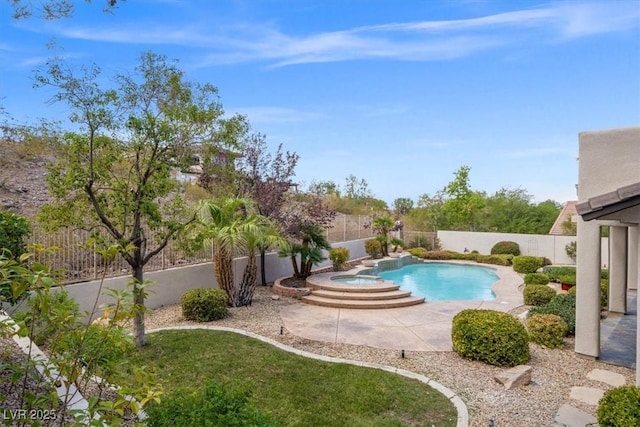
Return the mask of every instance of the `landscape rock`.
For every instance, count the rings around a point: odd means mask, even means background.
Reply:
[[[522,386],[527,385],[531,382],[532,371],[532,367],[527,365],[520,365],[501,372],[495,375],[494,379],[498,382],[504,385],[505,389],[510,390],[510,389]]]

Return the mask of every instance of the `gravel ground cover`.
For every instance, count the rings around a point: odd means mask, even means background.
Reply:
[[[520,389],[507,390],[493,379],[501,368],[463,359],[452,352],[407,352],[403,360],[396,351],[360,346],[312,341],[291,335],[285,328],[280,334],[282,324],[279,313],[283,306],[302,303],[297,300],[285,297],[272,298],[271,287],[258,287],[251,307],[231,308],[228,318],[209,323],[213,325],[243,329],[278,341],[295,348],[327,356],[370,362],[406,369],[426,376],[444,385],[457,393],[468,406],[471,426],[488,426],[491,419],[496,427],[524,427],[557,426],[553,419],[562,404],[568,403],[595,416],[596,407],[568,399],[572,386],[582,386],[606,389],[608,385],[587,379],[587,374],[594,368],[606,369],[624,375],[628,384],[634,384],[635,372],[630,369],[613,366],[577,357],[573,351],[573,340],[567,338],[564,349],[548,349],[531,344],[532,359],[529,363],[533,368],[532,383]],[[181,325],[198,325],[184,319],[179,305],[158,308],[146,316],[146,327],[151,329]]]

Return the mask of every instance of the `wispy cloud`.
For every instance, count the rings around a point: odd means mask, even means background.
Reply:
[[[139,22],[117,28],[85,28],[75,25],[53,27],[59,37],[121,43],[170,44],[200,48],[202,52],[198,66],[208,66],[213,64],[257,61],[264,62],[272,68],[296,64],[345,61],[367,59],[386,59],[410,61],[439,61],[465,57],[485,50],[528,43],[549,43],[602,34],[638,29],[640,20],[640,8],[632,2],[594,2],[564,1],[538,7],[464,19],[406,22],[357,27],[338,31],[299,35],[292,35],[266,24],[254,23],[231,26],[219,26],[191,24],[178,26],[165,24],[143,25]]]

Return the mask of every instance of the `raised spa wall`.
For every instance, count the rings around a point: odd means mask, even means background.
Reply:
[[[359,270],[357,274],[362,275],[371,275],[375,276],[384,271],[393,270],[399,269],[405,266],[415,264],[420,264],[424,263],[424,260],[418,257],[408,255],[397,258],[382,259],[377,262],[377,266]]]

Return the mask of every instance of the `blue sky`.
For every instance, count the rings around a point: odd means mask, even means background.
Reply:
[[[492,193],[502,187],[525,188],[537,202],[550,199],[562,202],[576,198],[578,135],[581,131],[640,125],[640,0],[583,1],[571,0],[555,2],[462,0],[458,1],[312,0],[127,0],[111,14],[102,13],[103,0],[89,4],[79,2],[74,18],[56,21],[12,20],[7,2],[0,2],[0,105],[18,121],[34,121],[40,117],[63,118],[66,114],[65,105],[47,103],[52,93],[44,89],[32,89],[34,70],[60,51],[73,65],[96,63],[106,76],[134,69],[140,53],[149,50],[175,58],[189,80],[211,83],[217,87],[226,112],[247,114],[254,131],[264,133],[273,149],[279,144],[301,156],[295,179],[307,186],[313,181],[331,180],[342,186],[350,173],[367,181],[374,195],[390,203],[396,198],[433,194],[447,184],[461,165],[469,165],[471,188]],[[59,50],[49,51],[46,45],[54,39]]]

